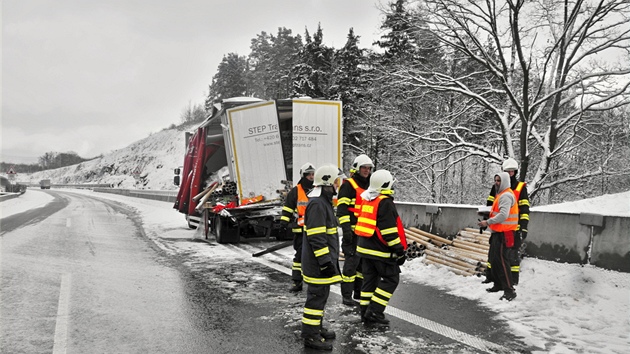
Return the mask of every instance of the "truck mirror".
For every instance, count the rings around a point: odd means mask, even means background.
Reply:
[[[173,181],[174,185],[179,186],[180,184],[180,177],[181,176],[177,175],[173,177],[175,178],[174,179]]]
[[[180,168],[175,168],[174,170],[174,174],[177,176],[180,175]],[[178,185],[179,185],[179,183],[175,183]]]

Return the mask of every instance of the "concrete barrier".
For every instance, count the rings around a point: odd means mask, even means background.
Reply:
[[[630,273],[630,217],[608,216],[598,214],[542,212],[531,211],[527,241],[527,255],[551,261],[594,265],[602,268]],[[466,227],[476,228],[477,221],[480,217],[475,206],[429,204],[397,202],[397,208],[405,227],[416,227],[443,237],[452,237],[460,230]]]

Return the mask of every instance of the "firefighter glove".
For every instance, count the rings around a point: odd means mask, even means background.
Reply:
[[[335,267],[333,263],[329,261],[320,266],[320,271],[322,275],[322,276],[330,278],[331,277],[335,276],[337,273]]]
[[[396,259],[396,261],[399,266],[404,264],[406,258],[404,250],[400,249],[398,249],[391,255],[394,256]]]
[[[354,246],[350,244],[346,244],[345,241],[342,245],[342,250],[344,254],[344,256],[348,257],[350,256],[354,256],[356,251],[355,247],[352,247]]]

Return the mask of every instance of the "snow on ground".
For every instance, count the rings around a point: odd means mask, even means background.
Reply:
[[[498,317],[507,321],[515,334],[522,337],[524,342],[539,349],[534,353],[626,353],[630,347],[630,274],[610,271],[591,266],[568,264],[525,258],[521,265],[521,280],[517,288],[518,297],[512,302],[499,301],[500,293],[488,294],[480,278],[459,276],[440,268],[424,264],[418,259],[410,260],[403,266],[402,283],[421,283],[437,287],[451,294],[478,301],[483,306],[496,312]],[[136,209],[142,218],[147,236],[158,241],[161,237],[188,239],[200,236],[200,232],[186,230],[183,216],[171,208],[170,203],[131,198],[118,195],[97,193],[83,190],[72,190],[72,192],[89,194],[101,198],[122,202]],[[0,203],[0,210],[2,218],[33,208],[44,205],[52,199],[48,194],[38,190],[28,190],[23,196]],[[199,247],[198,243],[176,242],[178,249],[165,249],[169,252],[196,252],[196,257],[240,257],[241,255],[227,247]],[[606,210],[616,210],[616,207],[628,202],[628,192],[603,198],[607,204]],[[592,208],[604,208],[597,205],[597,200],[585,203],[589,208],[584,212],[592,212]],[[272,260],[280,255],[269,254],[262,257]],[[292,255],[286,249],[280,253],[288,258]],[[572,206],[573,213],[578,210]]]

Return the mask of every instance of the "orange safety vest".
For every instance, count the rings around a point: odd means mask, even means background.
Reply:
[[[384,195],[380,195],[372,201],[365,200],[361,206],[361,212],[358,218],[355,230],[355,235],[363,237],[372,237],[376,231],[376,235],[383,244],[387,245],[387,243],[382,236],[381,232],[376,225],[377,221],[378,207],[381,200],[382,200],[388,197]],[[396,220],[397,226],[397,232],[404,249],[407,249],[407,243],[403,225],[399,215]]]
[[[304,217],[307,205],[309,200],[303,188],[299,183],[297,186],[297,212],[298,216],[296,221],[298,226],[304,226]]]
[[[361,194],[366,190],[360,187],[359,187],[355,180],[352,178],[348,178],[347,180],[352,186],[355,190],[356,192],[355,201],[352,205],[348,207],[348,211],[353,212],[356,218],[357,217],[358,217],[361,212],[361,206],[363,202],[361,195]]]
[[[489,224],[490,229],[496,232],[502,232],[512,230],[512,231],[517,230],[518,226],[518,217],[519,215],[518,204],[516,201],[510,208],[508,216],[502,223],[498,224]],[[489,217],[492,218],[499,214],[499,200],[501,195],[507,192],[514,193],[511,188],[507,188],[502,192],[497,195],[491,209]]]

